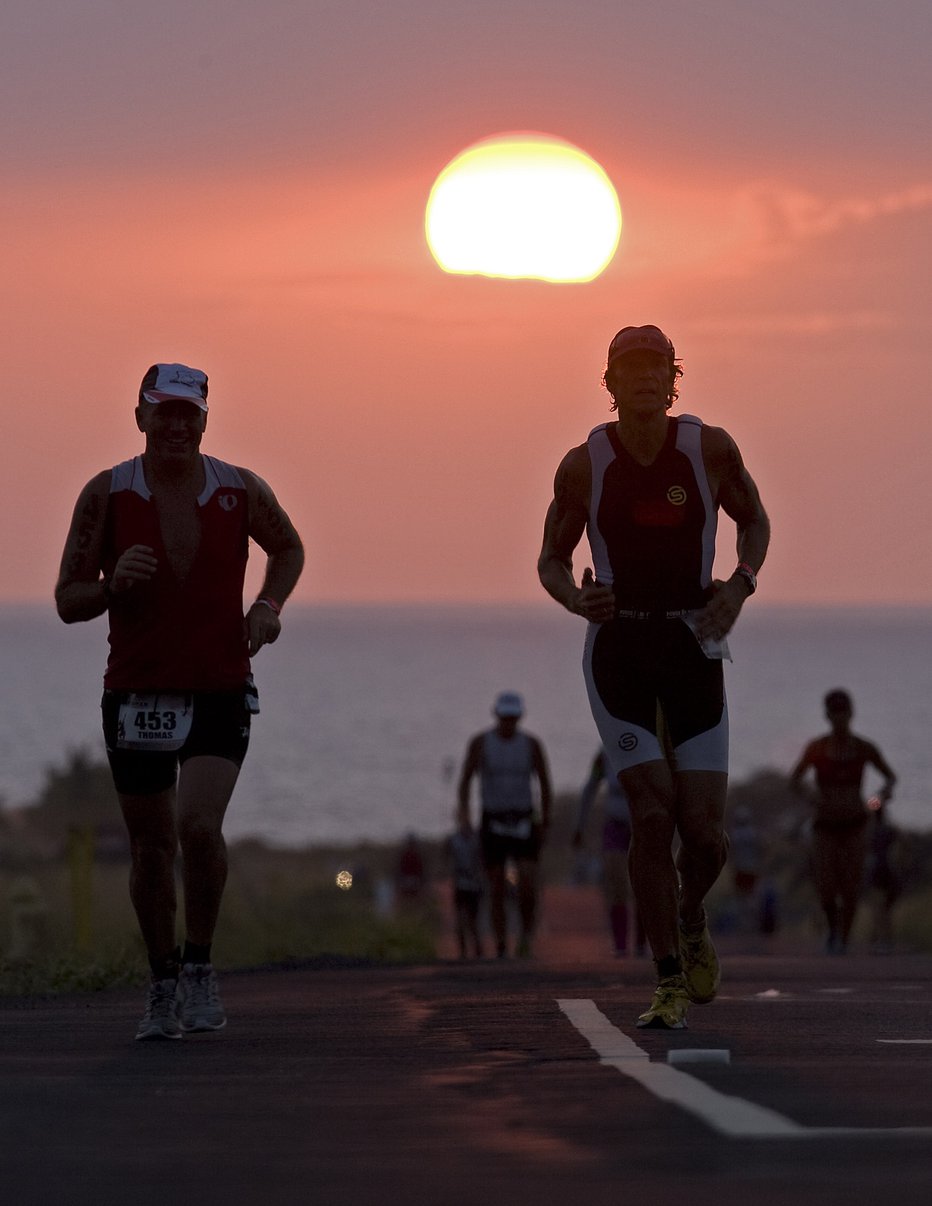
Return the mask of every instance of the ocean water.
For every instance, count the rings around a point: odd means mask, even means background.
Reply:
[[[583,623],[545,600],[537,607],[288,607],[281,640],[254,659],[262,711],[254,721],[251,748],[227,818],[229,837],[258,836],[278,846],[300,846],[320,841],[395,840],[409,830],[435,836],[450,830],[459,764],[470,735],[491,723],[491,702],[502,689],[520,690],[527,700],[526,728],[544,741],[557,790],[579,788],[597,744],[581,678]],[[725,666],[731,726],[731,778],[742,779],[762,768],[790,769],[806,741],[825,729],[820,702],[827,688],[846,686],[856,701],[855,730],[877,743],[901,779],[891,811],[893,821],[915,828],[932,829],[932,612],[910,609],[862,610],[772,608],[752,600],[730,638],[734,663]],[[0,607],[4,694],[0,698],[0,800],[7,808],[34,800],[49,766],[62,763],[69,748],[84,747],[103,758],[99,721],[100,684],[106,653],[105,622],[63,626],[50,608]]]

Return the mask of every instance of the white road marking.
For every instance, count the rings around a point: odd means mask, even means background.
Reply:
[[[637,1082],[660,1099],[676,1105],[694,1115],[711,1128],[730,1138],[783,1139],[852,1135],[877,1136],[932,1135],[932,1127],[878,1128],[834,1127],[805,1127],[774,1111],[738,1097],[729,1096],[714,1089],[694,1077],[667,1064],[651,1062],[649,1055],[620,1030],[588,999],[558,999],[557,1004],[573,1025],[600,1056],[601,1063],[614,1068]]]
[[[905,1045],[932,1045],[932,1039],[877,1039],[877,1043]]]
[[[667,1063],[674,1065],[685,1063],[694,1063],[730,1065],[730,1049],[698,1048],[670,1048],[667,1053]]]

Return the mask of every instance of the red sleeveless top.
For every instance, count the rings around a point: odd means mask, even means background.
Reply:
[[[112,469],[102,562],[105,575],[110,575],[121,553],[134,544],[151,546],[160,565],[151,581],[136,584],[125,595],[114,597],[109,608],[110,650],[104,685],[111,689],[183,691],[235,689],[243,684],[250,668],[243,623],[243,589],[248,550],[248,502],[245,483],[235,467],[204,454],[205,486],[197,501],[201,528],[200,545],[188,576],[180,581],[171,570],[162,539],[156,505],[146,484],[140,455]]]

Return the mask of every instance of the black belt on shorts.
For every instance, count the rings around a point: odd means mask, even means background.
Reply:
[[[694,609],[684,609],[667,611],[659,610],[642,610],[618,609],[615,613],[616,618],[639,620],[652,620],[679,619],[689,616]]]

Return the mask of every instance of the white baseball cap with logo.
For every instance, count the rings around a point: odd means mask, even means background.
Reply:
[[[203,411],[207,412],[208,378],[204,371],[177,363],[161,363],[151,366],[144,376],[140,387],[139,400],[155,404],[165,401],[178,399],[192,402]]]

